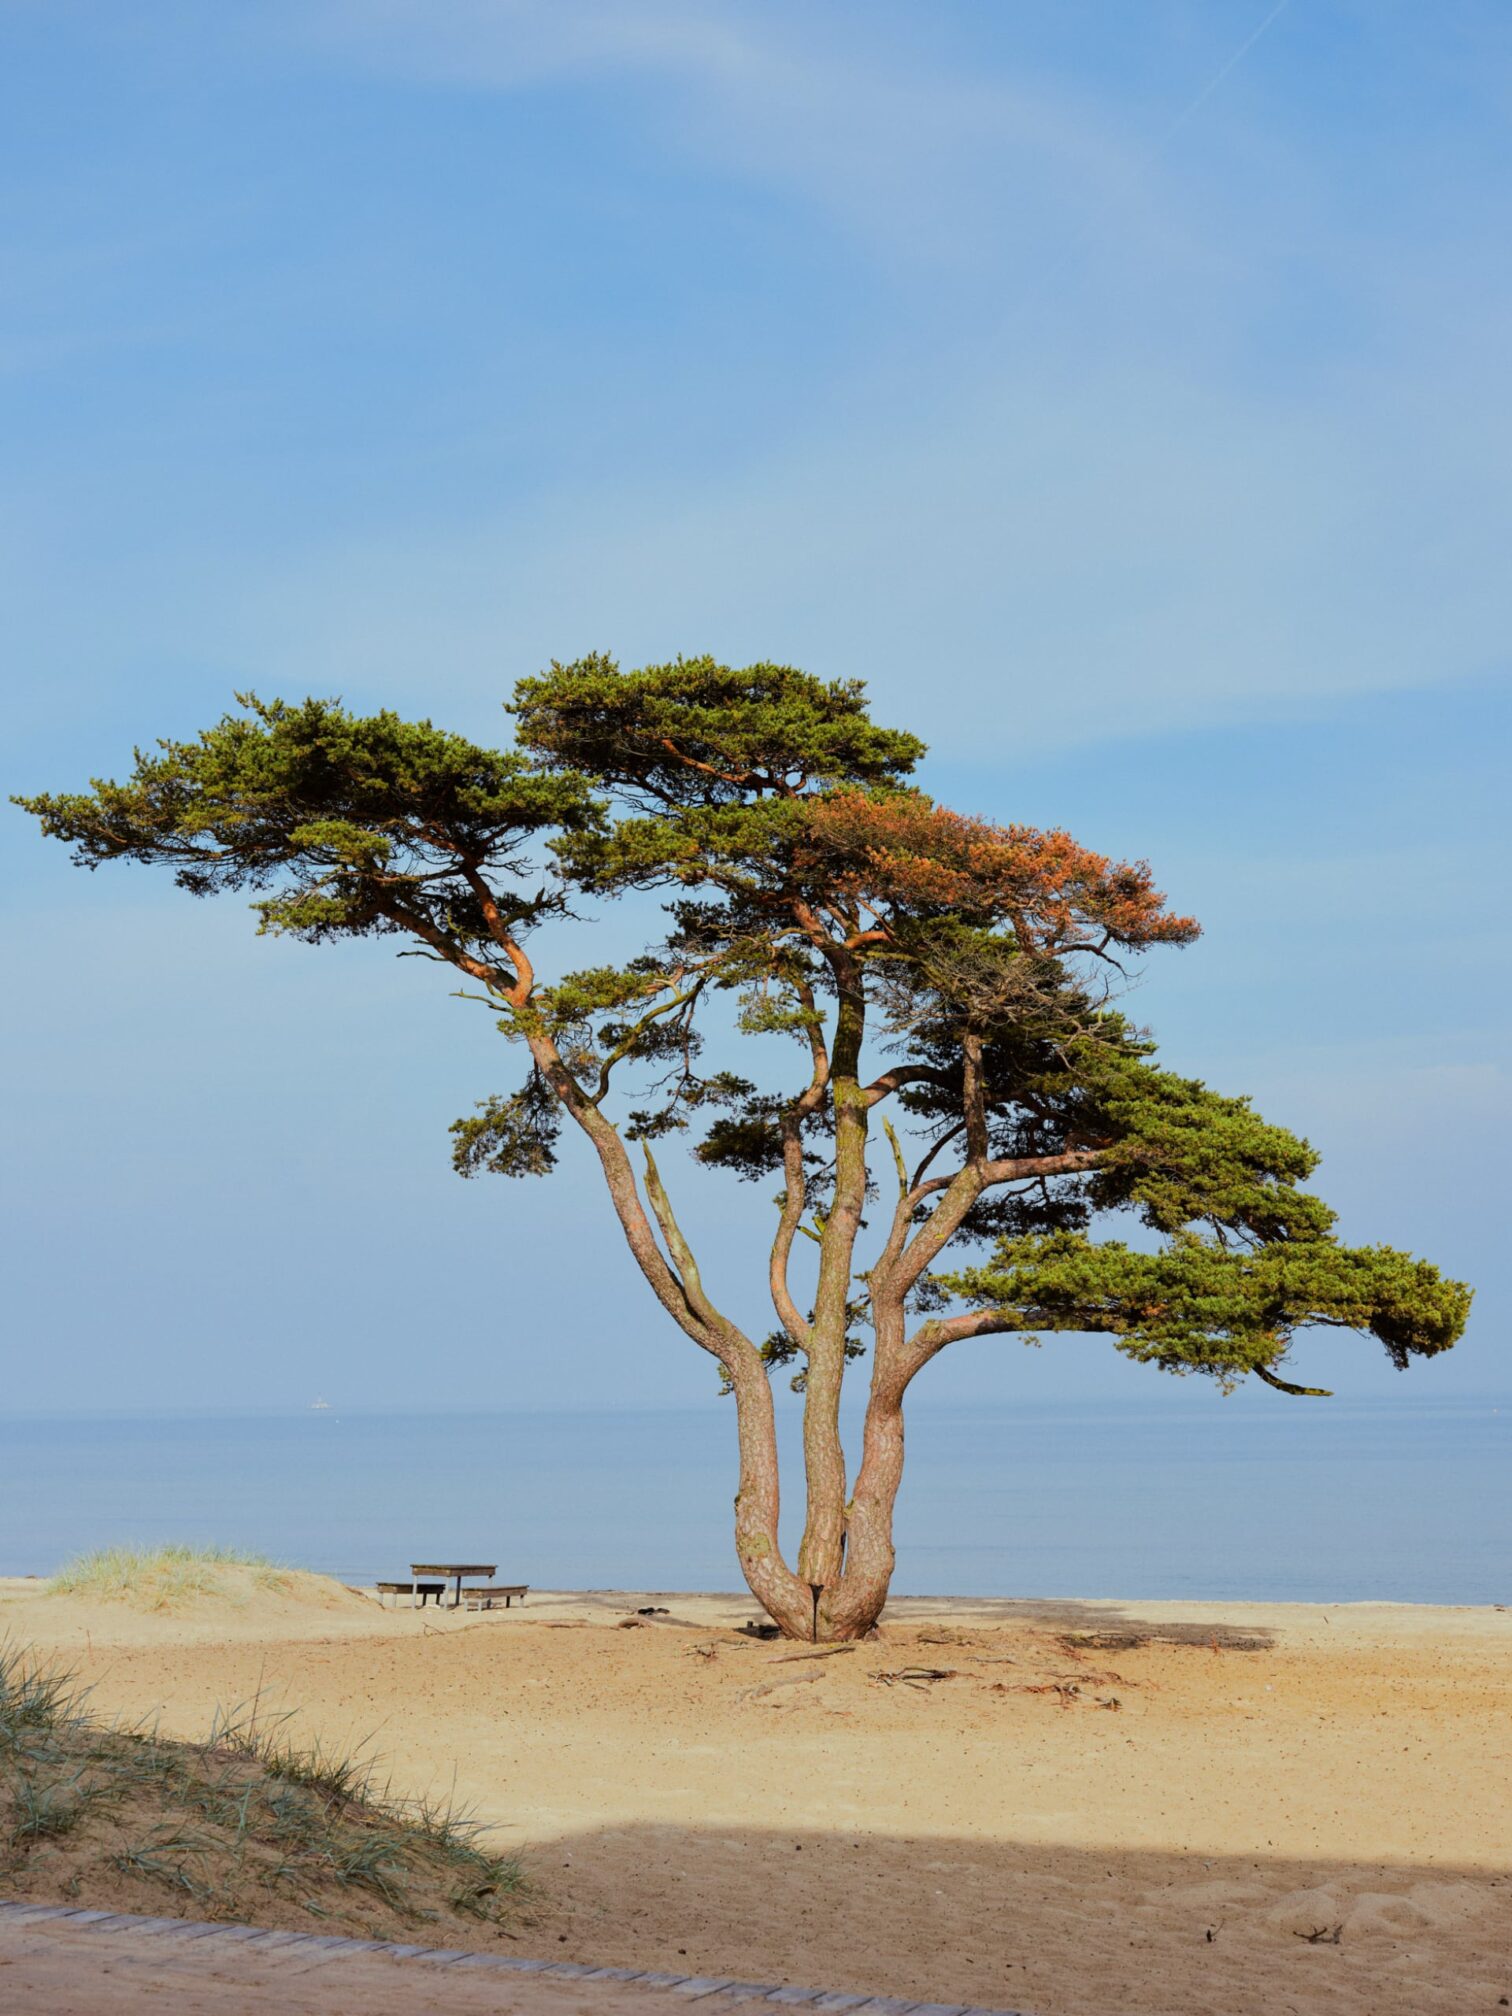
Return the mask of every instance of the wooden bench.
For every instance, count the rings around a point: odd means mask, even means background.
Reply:
[[[418,1597],[419,1606],[423,1607],[427,1599],[433,1599],[439,1608],[444,1594],[445,1584],[440,1581],[379,1581],[376,1586],[381,1604],[386,1597],[410,1596],[413,1605]]]
[[[464,1589],[461,1594],[465,1609],[492,1609],[497,1601],[502,1600],[505,1608],[511,1608],[513,1599],[518,1598],[523,1604],[529,1585],[498,1585]]]
[[[459,1607],[464,1593],[462,1586],[464,1578],[482,1578],[485,1583],[497,1573],[497,1564],[453,1563],[410,1563],[410,1573],[417,1578],[439,1576],[455,1582],[452,1608]]]

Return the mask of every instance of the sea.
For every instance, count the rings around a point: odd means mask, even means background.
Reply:
[[[898,1594],[1512,1604],[1512,1403],[1504,1399],[1240,1404],[1207,1407],[1055,1403],[912,1412],[896,1537]],[[115,1543],[210,1542],[239,1546],[356,1583],[404,1576],[413,1560],[495,1561],[500,1578],[544,1588],[721,1591],[739,1587],[731,1537],[735,1426],[728,1405],[681,1411],[360,1413],[336,1407],[263,1414],[91,1415],[0,1420],[0,1573],[48,1575],[76,1552]],[[785,1409],[780,1422],[788,1474],[797,1474],[798,1417]]]

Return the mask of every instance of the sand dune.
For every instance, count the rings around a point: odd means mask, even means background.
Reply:
[[[301,1638],[350,1632],[367,1636],[380,1609],[377,1598],[323,1575],[290,1569],[257,1572],[234,1566],[218,1571],[214,1593],[164,1597],[150,1588],[128,1597],[103,1597],[93,1592],[52,1592],[41,1578],[0,1578],[0,1629],[19,1640],[49,1645],[106,1644],[123,1646]]]
[[[471,1617],[384,1610],[356,1595],[330,1608],[158,1617],[66,1605],[11,1584],[0,1590],[0,1631],[68,1652],[108,1713],[159,1715],[165,1734],[201,1735],[216,1706],[270,1689],[328,1744],[372,1735],[403,1791],[456,1786],[526,1858],[538,1895],[527,1943],[562,1957],[1030,2010],[1041,2016],[1256,2016],[1282,2009],[1355,2016],[1497,2009],[1512,1976],[1512,1612],[1380,1606],[897,1603],[876,1642],[817,1660],[736,1633],[751,1606],[733,1597],[545,1597],[521,1611]],[[649,1602],[671,1615],[632,1619]]]

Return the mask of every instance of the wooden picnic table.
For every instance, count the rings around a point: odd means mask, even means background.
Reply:
[[[462,1600],[462,1581],[464,1577],[480,1577],[487,1581],[491,1580],[497,1571],[497,1564],[415,1564],[411,1563],[411,1575],[417,1579],[429,1576],[439,1576],[445,1579],[455,1579],[455,1590],[453,1607],[459,1607]]]
[[[523,1603],[530,1585],[497,1585],[485,1584],[469,1587],[461,1592],[463,1605],[470,1611],[481,1609],[491,1610],[500,1599],[506,1608],[511,1608],[516,1597]]]

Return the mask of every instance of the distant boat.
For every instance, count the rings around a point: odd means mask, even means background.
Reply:
[[[329,1410],[329,1404],[322,1398],[317,1397],[311,1404],[311,1410]]]

